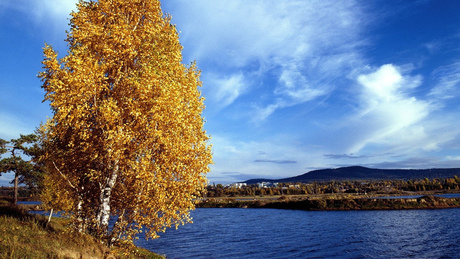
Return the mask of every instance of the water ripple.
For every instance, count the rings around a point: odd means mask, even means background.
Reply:
[[[198,209],[192,212],[195,223],[183,226],[176,230],[167,230],[160,239],[146,241],[141,239],[137,241],[137,245],[167,256],[169,258],[335,258],[456,258],[460,252],[460,227],[458,223],[460,209],[428,210],[353,211],[303,211],[264,209],[222,209]]]

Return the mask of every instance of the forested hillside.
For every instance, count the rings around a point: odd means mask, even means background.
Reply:
[[[333,169],[324,169],[311,171],[307,173],[293,177],[277,179],[251,179],[244,182],[248,184],[252,184],[260,182],[288,182],[292,183],[297,182],[304,182],[340,180],[377,180],[398,179],[405,180],[429,178],[427,179],[442,178],[449,178],[460,174],[460,168],[446,168],[424,169],[376,169],[358,166],[352,166],[350,167],[344,167]]]

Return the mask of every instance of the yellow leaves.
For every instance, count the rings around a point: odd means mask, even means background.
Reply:
[[[100,0],[96,2],[81,2],[71,21],[72,28],[68,36],[70,47],[68,55],[60,60],[50,46],[46,45],[44,49],[44,72],[40,73],[46,94],[45,99],[50,101],[54,114],[50,133],[50,152],[46,160],[50,168],[49,183],[46,194],[51,203],[53,197],[60,200],[60,206],[75,210],[80,206],[85,209],[89,217],[98,210],[101,188],[115,170],[119,175],[112,191],[111,201],[112,211],[126,211],[124,223],[119,226],[129,226],[133,222],[150,227],[147,236],[152,238],[167,226],[177,226],[190,221],[188,211],[194,208],[195,199],[203,193],[206,182],[205,174],[210,170],[208,166],[212,161],[211,149],[206,142],[209,138],[203,128],[202,112],[204,108],[204,99],[198,89],[202,84],[199,80],[200,72],[193,62],[188,68],[182,64],[181,47],[175,27],[170,25],[170,18],[162,16],[159,1]],[[76,190],[69,187],[58,172],[51,166],[54,161],[63,174],[77,186]],[[137,230],[123,229],[129,236]],[[53,201],[53,207],[59,203]]]

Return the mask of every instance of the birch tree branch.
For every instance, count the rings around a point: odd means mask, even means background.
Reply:
[[[56,165],[54,161],[53,160],[53,164],[56,169],[61,175],[68,183],[73,189],[77,189],[70,181],[59,169]]]

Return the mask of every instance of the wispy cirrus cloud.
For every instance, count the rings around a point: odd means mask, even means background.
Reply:
[[[357,159],[366,158],[370,156],[361,155],[345,154],[326,154],[324,155],[326,158],[335,159],[344,159],[342,158],[351,159]]]
[[[254,160],[254,162],[259,163],[266,163],[283,164],[292,164],[297,163],[297,161],[289,160],[279,160],[263,159],[256,159],[258,160]]]
[[[239,72],[228,76],[213,74],[207,74],[205,79],[210,87],[216,88],[215,90],[209,93],[209,97],[208,99],[214,106],[217,110],[225,107],[231,104],[242,94],[248,91],[249,83],[247,82],[243,73]]]
[[[367,43],[359,36],[366,23],[365,15],[361,7],[353,1],[340,2],[322,1],[265,1],[263,5],[259,2],[238,1],[220,2],[203,0],[191,2],[177,2],[164,3],[166,11],[169,5],[177,4],[173,20],[181,29],[181,41],[186,42],[190,50],[185,50],[185,60],[196,60],[203,69],[204,91],[207,96],[221,96],[224,92],[228,93],[227,106],[245,94],[254,94],[255,90],[261,95],[245,105],[252,110],[252,117],[261,120],[266,118],[279,109],[310,101],[329,93],[336,87],[331,82],[350,72],[362,59],[360,48]],[[218,71],[222,74],[231,75],[244,69],[244,88],[236,84],[236,89],[251,89],[247,91],[229,91],[225,84],[213,84],[213,80],[207,81],[207,73],[214,74]]]
[[[0,10],[6,10],[10,9],[22,12],[30,19],[36,24],[45,24],[53,29],[60,30],[59,33],[63,33],[67,29],[71,12],[76,9],[76,5],[78,2],[78,0],[60,0],[58,4],[56,1],[50,0],[33,1],[23,0],[18,0],[14,1],[4,1],[0,2]]]
[[[431,89],[429,96],[435,99],[436,103],[441,104],[439,101],[440,100],[450,99],[458,96],[458,90],[460,87],[460,61],[448,65],[442,66],[438,68],[432,72],[432,76],[437,82],[436,86]]]

